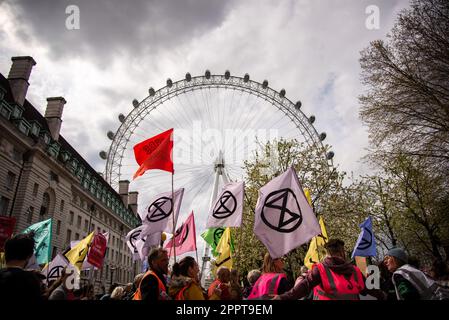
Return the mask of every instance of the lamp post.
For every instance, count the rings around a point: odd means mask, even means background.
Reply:
[[[111,272],[110,281],[111,282],[110,287],[111,289],[113,282],[113,273],[115,269],[115,268],[111,266],[111,270],[110,268]]]

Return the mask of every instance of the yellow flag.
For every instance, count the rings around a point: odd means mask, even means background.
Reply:
[[[308,202],[310,206],[312,206],[312,202],[310,192],[311,191],[307,188],[303,188],[304,193]]]
[[[363,257],[355,256],[355,259],[357,267],[359,268],[364,276],[366,276],[367,265],[367,261],[366,257]]]
[[[324,244],[328,241],[328,237],[324,222],[322,217],[320,217],[319,222],[321,229],[321,234],[313,238],[312,239],[309,246],[309,249],[305,257],[304,265],[309,269],[311,269],[313,264],[320,262],[324,258],[325,254]]]
[[[215,251],[220,254],[216,260],[214,270],[214,274],[216,274],[217,269],[222,266],[228,267],[230,270],[232,267],[231,246],[230,245],[231,241],[231,237],[230,228],[228,227],[224,231]]]
[[[74,247],[68,252],[64,255],[69,261],[72,264],[79,270],[81,270],[82,265],[85,258],[88,252],[90,244],[91,243],[93,238],[94,232],[90,233],[87,237],[83,239]]]

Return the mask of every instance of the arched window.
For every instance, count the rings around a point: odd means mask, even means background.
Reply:
[[[50,202],[50,196],[47,191],[43,194],[43,198],[40,210],[40,215],[42,216],[48,214],[49,210]]]

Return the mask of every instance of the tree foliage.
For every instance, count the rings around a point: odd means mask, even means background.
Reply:
[[[417,0],[412,2],[412,6],[400,14],[396,24],[385,41],[380,40],[374,41],[361,54],[362,81],[367,91],[360,97],[361,109],[360,113],[362,120],[368,124],[373,149],[386,155],[397,153],[398,147],[409,156],[422,156],[434,169],[447,174],[449,167],[449,2],[445,0]]]

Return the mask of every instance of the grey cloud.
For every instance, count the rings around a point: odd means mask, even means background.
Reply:
[[[21,0],[11,3],[21,9],[18,14],[20,23],[28,23],[32,28],[36,37],[51,48],[50,53],[53,58],[60,59],[70,56],[93,57],[103,66],[107,65],[113,55],[119,55],[125,52],[137,55],[144,53],[153,54],[162,50],[172,48],[194,37],[220,25],[229,10],[230,1],[191,0],[187,1],[157,1],[137,0],[131,1],[109,0],[65,0],[61,1],[47,0],[36,1],[26,0]],[[80,30],[68,30],[65,26],[66,20],[69,16],[65,12],[67,5],[77,5],[80,10]],[[27,38],[26,34],[18,34],[21,38]]]

